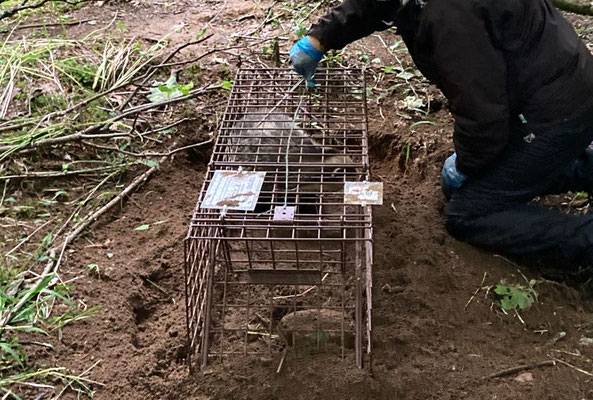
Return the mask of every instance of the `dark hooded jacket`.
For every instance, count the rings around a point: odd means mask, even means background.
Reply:
[[[455,119],[454,138],[458,169],[471,176],[477,176],[497,158],[508,143],[512,124],[521,113],[531,125],[531,129],[541,128],[582,116],[585,111],[593,105],[593,58],[572,27],[547,0],[411,0],[400,8],[400,0],[345,0],[341,5],[334,8],[309,30],[308,34],[320,40],[325,49],[338,49],[373,32],[396,26],[419,70],[440,88],[448,99],[450,109]]]

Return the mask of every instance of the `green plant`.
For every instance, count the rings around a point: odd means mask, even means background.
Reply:
[[[18,340],[17,333],[38,333],[49,336],[50,332],[57,332],[59,340],[64,326],[75,321],[89,317],[97,311],[96,307],[80,309],[69,296],[70,287],[58,284],[51,288],[55,278],[55,275],[48,275],[35,286],[27,288],[21,287],[22,280],[14,279],[10,281],[4,281],[0,288],[0,353],[0,375],[4,378],[0,378],[0,390],[10,395],[18,399],[11,386],[20,382],[22,378],[35,376],[37,371],[28,363],[24,346]],[[37,345],[52,349],[53,347],[50,343],[40,342],[33,342]],[[55,311],[60,303],[60,312]]]
[[[533,287],[535,280],[531,280],[528,287],[516,284],[515,285],[509,284],[499,284],[494,289],[495,293],[500,296],[499,303],[500,306],[503,311],[526,310],[530,308],[537,298],[537,294]]]
[[[100,269],[99,265],[95,263],[92,263],[87,265],[89,272],[95,275],[100,278]]]

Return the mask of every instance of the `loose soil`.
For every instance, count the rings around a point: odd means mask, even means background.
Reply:
[[[369,105],[369,125],[372,141],[372,176],[385,184],[384,206],[374,208],[375,235],[374,296],[374,358],[371,375],[368,370],[357,370],[351,359],[342,360],[333,354],[303,355],[288,354],[282,373],[275,373],[281,354],[272,359],[231,359],[190,375],[186,364],[183,262],[183,241],[208,159],[208,152],[181,154],[164,164],[159,172],[116,213],[98,222],[93,231],[71,248],[61,273],[64,280],[76,278],[74,295],[88,305],[100,305],[100,311],[93,317],[65,327],[62,338],[53,352],[39,351],[34,358],[41,364],[66,365],[70,370],[80,372],[101,359],[89,376],[105,385],[96,389],[96,399],[450,399],[593,399],[593,377],[563,364],[532,369],[532,380],[515,381],[516,374],[494,379],[484,377],[507,368],[557,358],[588,371],[593,371],[593,348],[578,343],[582,337],[593,337],[593,316],[590,305],[575,289],[546,280],[537,284],[538,300],[535,306],[519,315],[502,313],[485,287],[501,282],[526,284],[518,269],[529,279],[538,277],[535,271],[453,240],[445,232],[443,222],[444,203],[438,182],[440,166],[452,150],[451,138],[452,120],[446,109],[440,109],[445,100],[432,88],[428,92],[434,102],[430,115],[439,125],[424,124],[410,130],[413,120],[401,116],[402,92],[397,90],[378,103],[371,94]],[[215,36],[203,46],[183,51],[188,56],[224,42],[230,33],[256,29],[271,3],[234,0],[222,2],[155,3],[90,5],[77,12],[80,18],[96,18],[102,23],[109,20],[118,9],[131,37],[158,37],[182,21],[192,28],[174,39],[183,42],[208,21]],[[353,65],[357,49],[389,63],[394,61],[374,35],[348,48]],[[374,72],[368,85],[378,88],[390,87],[390,79]],[[198,133],[186,126],[181,133],[198,140],[208,134],[205,123]],[[577,25],[590,35],[591,18],[578,17]],[[138,225],[166,221],[142,232],[133,230]],[[88,273],[87,264],[99,264],[100,276]],[[393,32],[381,35],[388,44],[398,39]],[[226,54],[231,71],[237,68],[235,56]],[[203,66],[214,74],[221,65],[215,62]],[[85,26],[70,28],[71,35],[83,34]],[[281,43],[283,51],[288,50],[289,40]],[[553,340],[563,331],[566,335],[560,341]],[[256,18],[239,18],[253,13]]]

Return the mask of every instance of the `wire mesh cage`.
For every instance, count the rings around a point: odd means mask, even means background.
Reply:
[[[364,71],[357,69],[322,69],[316,72],[316,89],[307,91],[302,80],[288,69],[240,69],[237,73],[185,243],[185,270],[189,363],[191,368],[194,357],[202,368],[212,359],[240,355],[260,355],[268,357],[290,351],[334,351],[343,358],[352,355],[360,368],[371,356],[372,264],[372,218],[370,206],[352,201],[343,189],[350,183],[368,181],[369,174],[366,99]],[[219,195],[227,189],[226,197]]]

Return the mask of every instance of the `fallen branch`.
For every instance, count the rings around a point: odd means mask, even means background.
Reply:
[[[82,131],[73,134],[55,138],[45,139],[30,143],[26,145],[21,144],[0,146],[0,161],[11,153],[34,149],[77,141],[84,139],[94,138],[92,132],[98,132],[106,126],[110,125],[116,122],[136,114],[161,107],[190,99],[207,91],[221,88],[221,85],[211,85],[190,91],[188,95],[173,98],[162,102],[145,104],[128,109],[119,115],[95,125],[86,128]],[[121,136],[129,136],[129,133],[125,134],[121,134]],[[98,134],[96,137],[100,137]]]
[[[51,0],[41,0],[41,1],[35,4],[31,5],[23,5],[19,7],[16,7],[12,9],[6,10],[0,12],[0,20],[11,17],[22,11],[29,9],[33,9],[42,7],[42,6],[50,1]],[[25,4],[26,2],[22,3]]]
[[[77,5],[90,0],[86,0],[75,2],[64,0],[42,0],[37,3],[30,5],[26,5],[27,1],[24,1],[21,6],[13,8],[8,10],[0,11],[0,20],[11,17],[22,11],[30,9],[34,9],[39,8],[49,2],[62,2],[67,3],[73,5]]]
[[[136,95],[141,88],[145,86],[150,79],[157,71],[163,63],[166,63],[174,57],[178,52],[187,47],[194,45],[199,44],[207,40],[213,36],[213,34],[210,34],[195,41],[186,43],[178,47],[172,52],[159,64],[155,66],[150,67],[149,71],[142,77],[142,83],[138,84],[132,93],[122,104],[119,108],[119,110],[123,110]]]
[[[134,157],[141,158],[155,157],[162,156],[170,156],[176,153],[192,148],[198,147],[212,142],[215,139],[213,138],[208,139],[208,140],[190,145],[174,149],[167,152],[151,152],[137,153],[124,150],[117,148],[118,147],[104,146],[84,141],[82,141],[83,144],[92,147],[104,150],[113,151],[117,152]]]
[[[547,360],[525,365],[522,365],[506,369],[492,374],[487,377],[487,379],[491,379],[508,376],[522,371],[543,367],[550,366],[555,366],[557,359],[553,359],[551,360]]]
[[[47,178],[60,177],[85,174],[92,173],[112,171],[117,169],[120,167],[109,166],[101,167],[78,170],[54,171],[41,171],[29,172],[24,174],[18,175],[14,175],[0,176],[0,180],[21,179],[34,179]]]
[[[83,20],[73,21],[53,23],[41,23],[25,25],[20,25],[14,28],[14,30],[20,30],[36,28],[42,27],[65,26],[69,26],[80,25],[87,22],[94,21],[91,19],[85,19]]]
[[[158,170],[161,163],[165,162],[168,156],[164,156],[159,161],[159,165],[150,168],[142,174],[135,178],[120,194],[116,196],[105,205],[75,225],[71,231],[64,240],[61,246],[61,251],[55,267],[56,271],[58,268],[66,248],[80,233],[109,211],[116,205],[127,197],[140,186]]]
[[[102,207],[76,224],[64,240],[61,245],[53,247],[48,253],[50,260],[39,277],[34,285],[33,293],[37,290],[46,278],[51,275],[55,275],[54,279],[49,283],[48,288],[56,284],[58,280],[57,273],[64,253],[68,245],[82,232],[90,226],[99,218],[107,213],[116,205],[122,201],[138,188],[158,170],[158,165],[150,168],[142,174],[134,179],[122,192]],[[0,338],[4,329],[30,298],[24,296],[16,305],[6,312],[0,321]],[[168,157],[162,157],[158,164],[165,162]],[[56,260],[56,253],[60,250],[59,256]]]
[[[52,112],[38,119],[34,119],[17,124],[14,125],[0,126],[0,132],[14,130],[37,124],[38,125],[53,118],[61,117],[87,105],[96,100],[134,83],[127,81],[119,85],[110,88],[86,99],[64,110]],[[187,46],[203,42],[212,36],[211,35],[194,42],[187,43],[179,47],[164,59],[167,61],[171,59],[176,53]],[[148,80],[160,67],[157,65],[143,75],[137,78],[144,81],[138,87],[142,87]],[[127,104],[127,100],[123,105]]]
[[[190,64],[198,61],[203,58],[218,52],[236,49],[248,48],[265,42],[275,38],[265,38],[257,41],[253,43],[240,45],[231,46],[223,48],[213,49],[201,55],[194,58],[188,60],[170,63],[162,63],[154,67],[156,68],[169,67]]]

